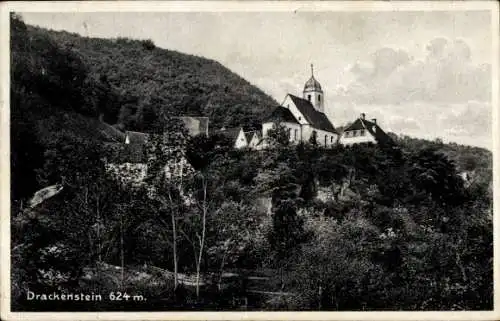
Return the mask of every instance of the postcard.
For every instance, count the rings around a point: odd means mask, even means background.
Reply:
[[[1,297],[2,319],[11,320],[413,320],[498,320],[497,273],[494,226],[499,214],[499,201],[498,3],[475,1],[444,2],[222,1],[138,1],[84,2],[8,2],[1,4],[2,56],[1,116],[2,279]]]

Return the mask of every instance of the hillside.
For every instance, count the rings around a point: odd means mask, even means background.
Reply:
[[[277,103],[263,92],[217,62],[203,58],[157,48],[151,42],[125,39],[90,39],[66,32],[57,32],[27,25],[18,17],[12,19],[11,42],[11,101],[12,170],[17,179],[13,181],[13,198],[26,197],[39,187],[35,170],[44,164],[48,142],[54,141],[54,136],[66,135],[99,145],[98,142],[113,140],[113,129],[98,121],[100,117],[116,128],[149,132],[159,127],[159,115],[200,115],[210,117],[210,128],[240,125],[250,128],[258,127],[261,118]]]
[[[493,170],[493,154],[488,150],[480,147],[470,146],[453,143],[444,143],[438,139],[433,141],[415,138],[404,135],[397,136],[391,133],[391,135],[396,143],[407,152],[415,152],[427,148],[431,148],[437,150],[449,159],[453,161],[458,172],[467,172],[473,179],[477,179],[491,186]]]
[[[104,77],[112,88],[121,96],[122,104],[117,114],[107,118],[112,122],[119,122],[132,129],[148,131],[150,125],[162,110],[170,115],[210,116],[210,127],[215,128],[241,125],[247,128],[255,128],[259,125],[260,119],[278,103],[260,90],[216,61],[156,47],[151,41],[132,40],[126,38],[110,39],[88,38],[66,32],[49,31],[38,28],[28,28],[33,33],[45,33],[58,44],[63,47],[74,48],[78,53],[83,61],[90,69],[90,74],[96,79]]]

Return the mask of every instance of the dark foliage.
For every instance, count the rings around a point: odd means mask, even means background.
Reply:
[[[61,46],[75,48],[79,53],[82,60],[89,68],[90,75],[95,78],[105,74],[109,82],[110,87],[121,95],[121,103],[119,108],[108,108],[104,111],[110,119],[115,119],[129,129],[148,131],[155,121],[155,116],[163,112],[171,116],[188,115],[210,117],[210,126],[214,128],[242,126],[248,129],[258,128],[261,119],[277,104],[273,99],[251,84],[215,61],[156,47],[151,40],[134,40],[123,38],[113,39],[86,38],[66,32],[49,31],[28,26],[31,33],[37,33],[45,35]]]

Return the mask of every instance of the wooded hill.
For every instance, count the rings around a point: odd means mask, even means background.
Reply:
[[[210,117],[211,128],[242,126],[249,129],[258,127],[263,116],[278,103],[258,88],[254,86],[216,61],[157,47],[151,40],[134,40],[126,38],[111,39],[89,38],[62,31],[50,31],[29,26],[29,32],[33,34],[45,34],[63,48],[69,48],[78,55],[84,64],[89,67],[89,73],[92,78],[104,80],[112,91],[120,96],[119,106],[112,110],[105,110],[109,122],[122,124],[128,129],[142,130],[147,131],[161,112],[173,116],[185,115]]]
[[[32,152],[30,163],[38,165],[43,148],[32,144],[53,141],[50,133],[64,129],[82,139],[99,141],[107,139],[101,124],[97,121],[98,117],[122,130],[152,131],[159,126],[157,121],[162,115],[173,116],[183,115],[206,116],[210,118],[210,128],[241,125],[248,129],[258,128],[261,119],[278,103],[263,92],[216,61],[159,48],[147,40],[85,38],[65,31],[59,32],[26,25],[19,19],[14,19],[12,25],[11,42],[12,79],[11,89],[12,131],[13,143],[21,148],[20,153]],[[19,170],[29,177],[32,170],[17,162],[18,152],[14,151],[13,171]],[[24,186],[37,186],[33,180]],[[28,188],[28,194],[34,190]]]

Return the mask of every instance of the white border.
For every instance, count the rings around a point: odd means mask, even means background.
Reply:
[[[0,97],[0,176],[1,244],[1,290],[0,295],[1,319],[6,320],[98,320],[164,320],[168,319],[181,320],[302,320],[470,320],[500,320],[498,287],[497,283],[499,279],[498,262],[499,255],[497,246],[494,247],[494,311],[463,312],[240,312],[100,312],[78,313],[10,313],[10,192],[9,97],[10,58],[9,53],[9,11],[24,12],[142,12],[153,11],[176,12],[215,11],[220,12],[255,11],[277,11],[288,12],[297,10],[310,11],[443,11],[488,10],[492,12],[492,69],[493,169],[494,200],[500,200],[500,157],[498,153],[500,149],[499,124],[500,117],[499,100],[499,4],[494,1],[431,1],[380,2],[360,1],[351,2],[285,1],[275,2],[261,1],[110,1],[88,2],[5,2],[0,4],[0,74],[1,78]],[[494,244],[498,244],[498,214],[500,210],[500,202],[495,202],[493,223],[494,235]]]

